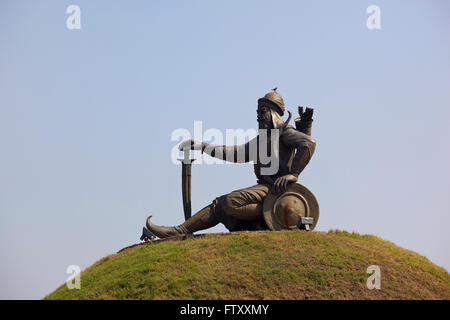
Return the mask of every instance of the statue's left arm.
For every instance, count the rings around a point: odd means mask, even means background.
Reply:
[[[300,174],[309,162],[311,158],[314,153],[316,145],[316,141],[310,136],[306,134],[292,128],[287,128],[282,134],[281,138],[284,144],[289,147],[297,149],[292,162],[290,173],[296,177]]]
[[[315,150],[316,143],[314,139],[310,136],[306,134],[292,128],[293,127],[288,127],[282,132],[281,137],[281,141],[287,146],[291,148],[295,148],[296,150],[295,156],[293,158],[292,163],[289,174],[280,177],[276,180],[274,184],[274,188],[275,192],[283,192],[288,188],[288,184],[297,182],[299,174],[300,174],[309,162]]]

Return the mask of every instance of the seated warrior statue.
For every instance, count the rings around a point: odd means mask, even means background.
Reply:
[[[285,111],[284,102],[280,94],[274,90],[258,100],[257,120],[260,133],[257,137],[242,145],[236,146],[214,145],[193,140],[186,140],[180,144],[179,149],[184,150],[188,149],[201,151],[222,160],[236,162],[254,162],[254,169],[257,179],[257,184],[247,188],[237,190],[217,198],[209,205],[199,211],[180,225],[172,227],[159,226],[154,224],[150,221],[151,216],[147,218],[146,226],[149,231],[159,238],[164,238],[184,234],[191,234],[197,231],[207,229],[223,223],[229,231],[258,230],[268,229],[263,217],[263,200],[269,192],[280,193],[284,192],[290,184],[297,182],[298,177],[310,160],[315,150],[316,142],[311,136],[311,130],[313,109],[307,107],[305,112],[299,107],[300,118],[296,120],[296,129],[288,124],[292,114],[288,111],[289,116],[285,123],[282,119]],[[262,169],[268,166],[259,161],[260,157],[251,157],[250,144],[256,139],[256,146],[258,156],[261,143],[267,143],[267,151],[272,150],[270,138],[260,139],[262,129],[266,129],[269,137],[273,129],[278,129],[277,157],[278,169],[274,174],[264,175]],[[228,157],[231,153],[235,157]],[[239,156],[240,151],[244,156]]]

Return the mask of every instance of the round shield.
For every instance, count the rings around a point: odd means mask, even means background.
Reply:
[[[319,217],[319,207],[317,199],[311,191],[301,184],[296,183],[290,185],[284,193],[278,194],[268,193],[264,200],[263,207],[263,215],[266,223],[270,230],[296,229],[302,217],[309,217],[313,218],[313,222],[309,230],[313,230],[317,224]]]

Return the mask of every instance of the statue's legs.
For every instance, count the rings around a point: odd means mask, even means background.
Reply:
[[[264,184],[258,184],[251,187],[237,190],[221,197],[220,201],[225,214],[240,220],[253,221],[258,220],[262,218],[262,209],[263,201],[269,190],[269,186]]]
[[[262,203],[269,190],[269,185],[259,184],[248,188],[240,189],[215,199],[213,203],[203,208],[183,223],[177,226],[172,227],[158,226],[152,223],[149,216],[146,223],[147,229],[160,238],[166,238],[172,236],[184,234],[190,234],[195,232],[213,227],[220,222],[224,224],[229,231],[265,229],[264,220],[262,216]]]
[[[150,221],[150,217],[148,218],[146,223],[147,229],[151,231],[155,235],[160,238],[166,238],[172,236],[184,234],[190,234],[197,231],[207,229],[213,227],[219,223],[219,221],[214,214],[215,202],[205,207],[199,211],[179,226],[171,227],[159,226],[155,225]]]
[[[264,184],[259,184],[251,187],[237,190],[222,196],[216,199],[218,204],[215,213],[219,221],[224,224],[229,231],[256,230],[267,229],[262,214],[263,201],[269,190],[269,186]]]

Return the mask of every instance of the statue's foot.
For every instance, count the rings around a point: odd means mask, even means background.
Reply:
[[[160,239],[178,235],[182,235],[187,233],[182,228],[178,227],[172,227],[158,226],[151,223],[150,218],[153,216],[149,216],[147,219],[146,226],[149,231]]]
[[[141,241],[147,242],[155,239],[157,237],[149,231],[146,227],[143,227],[142,234],[140,238]]]

